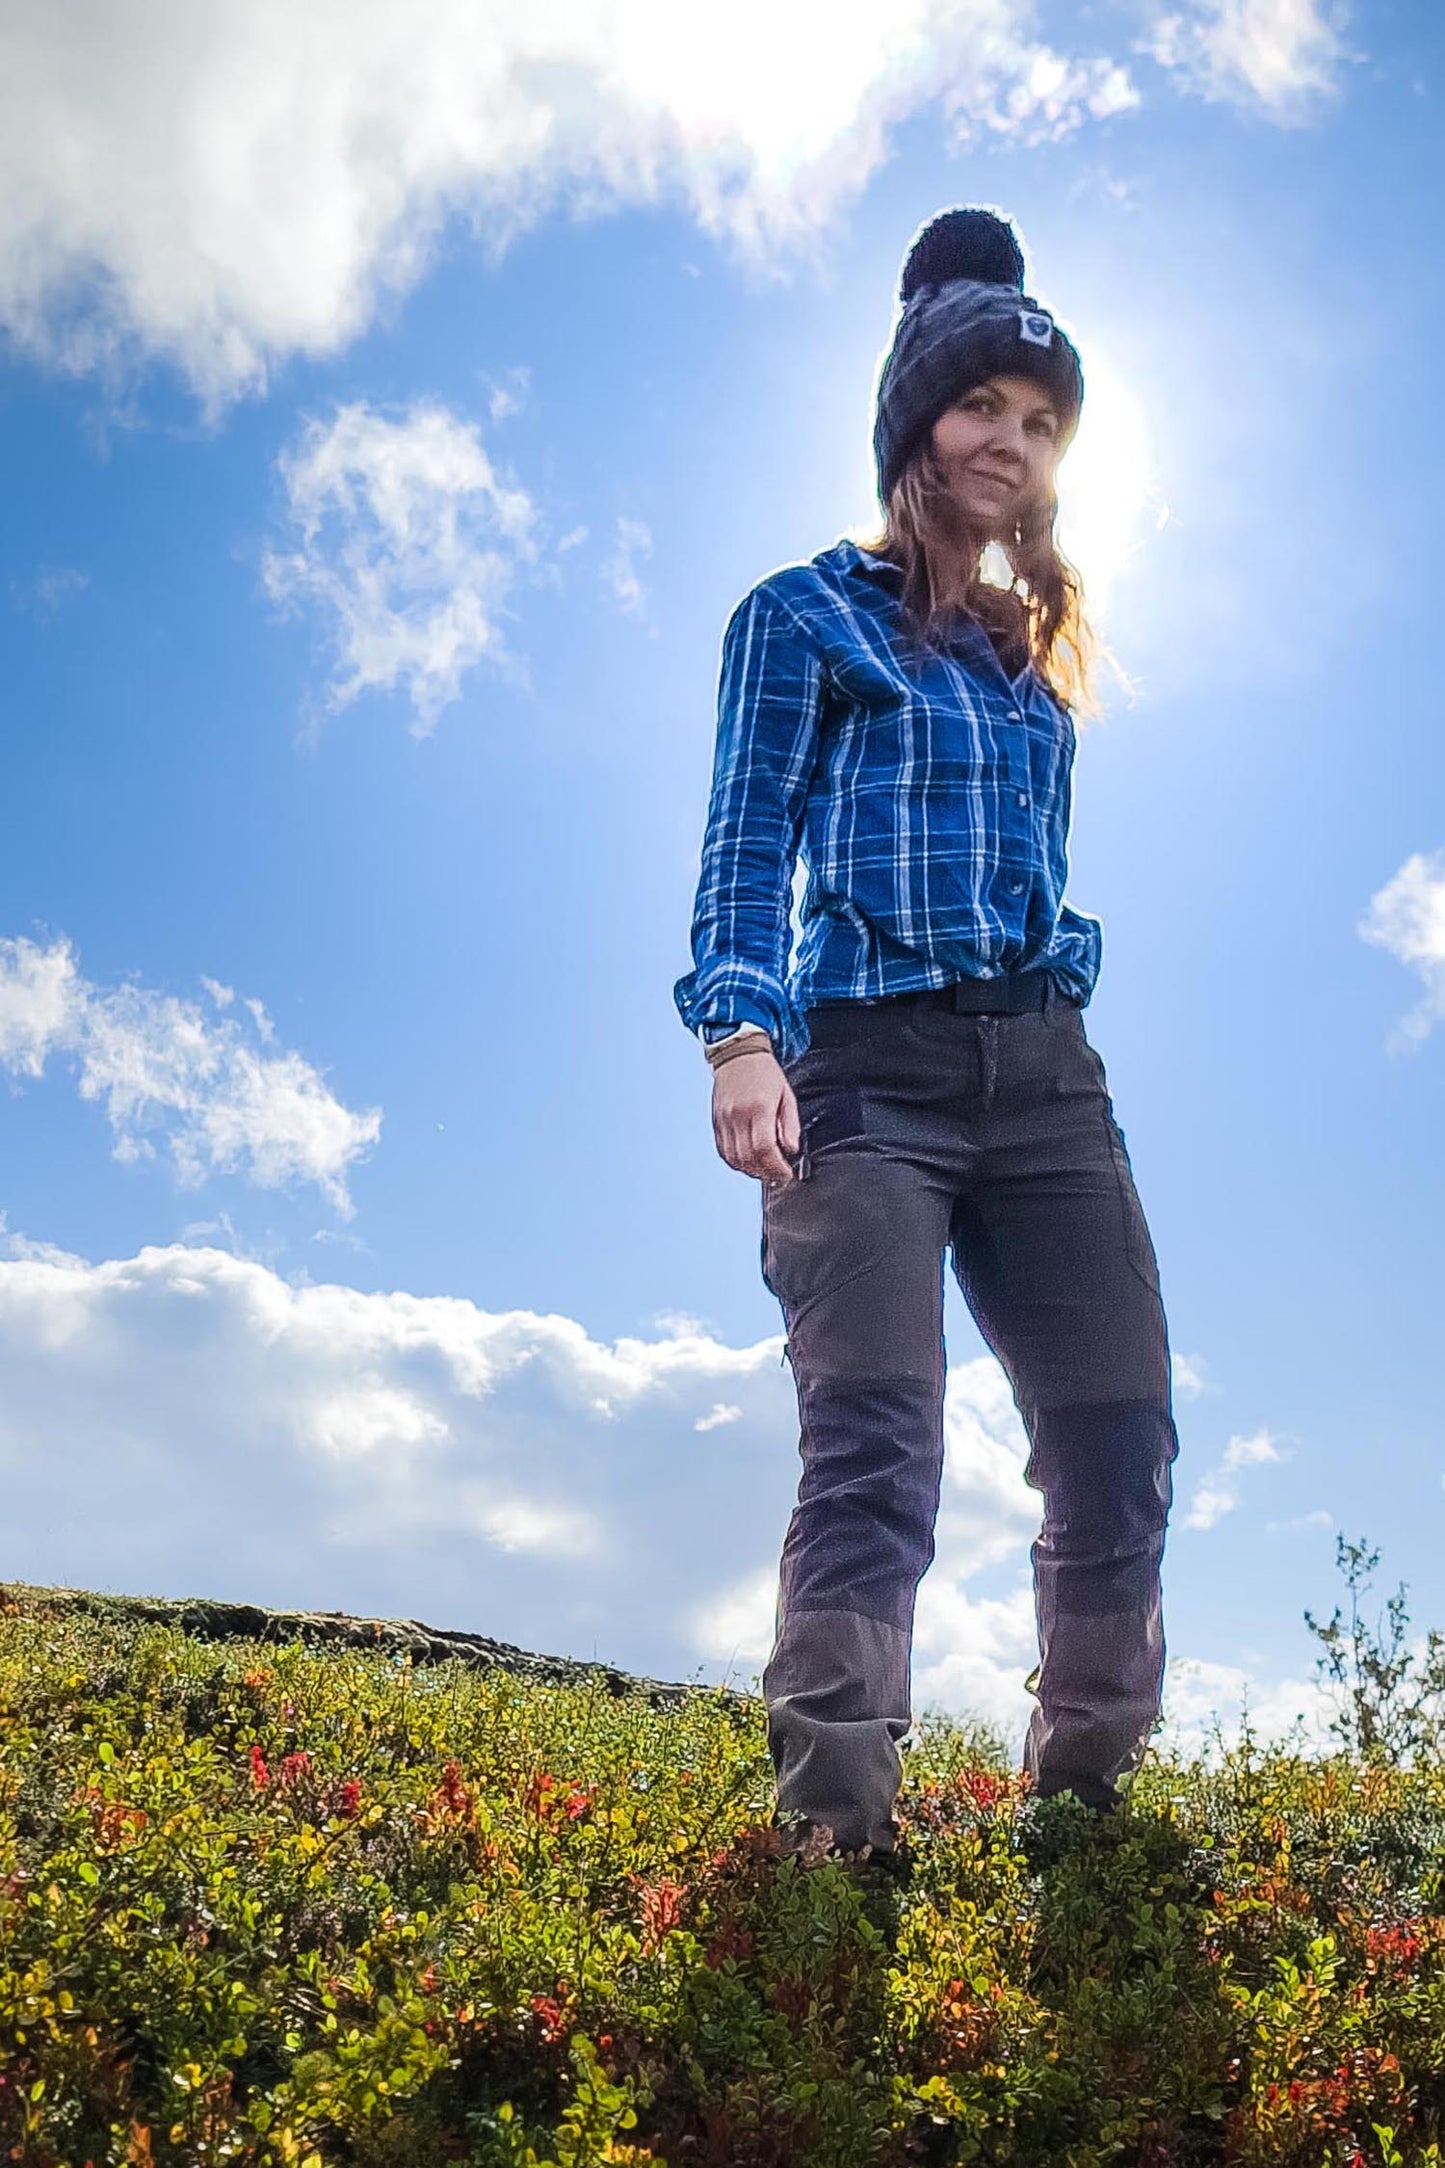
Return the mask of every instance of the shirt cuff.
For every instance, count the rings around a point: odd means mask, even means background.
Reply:
[[[744,1022],[740,1025],[712,1023],[703,1025],[700,1030],[700,1036],[706,1045],[711,1046],[751,1033],[758,1033],[766,1037],[770,1036],[763,1026],[754,1022]]]

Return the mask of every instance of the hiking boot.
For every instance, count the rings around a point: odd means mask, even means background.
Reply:
[[[814,1865],[825,1859],[840,1862],[854,1869],[871,1868],[902,1884],[912,1877],[913,1856],[905,1838],[899,1838],[889,1847],[864,1846],[855,1851],[847,1849],[837,1842],[832,1826],[803,1815],[786,1816],[775,1813],[770,1826],[783,1834],[781,1857],[795,1856],[804,1867]]]
[[[805,1817],[775,1817],[773,1826],[784,1833],[783,1858],[793,1857],[803,1869],[827,1862],[843,1866],[859,1888],[862,1913],[882,1936],[890,1954],[896,1950],[901,1915],[902,1893],[914,1878],[914,1853],[903,1837],[887,1848],[863,1847],[853,1852],[836,1843],[831,1826]]]
[[[860,1891],[860,1908],[864,1916],[880,1935],[890,1957],[897,1953],[905,1890],[912,1878],[913,1860],[900,1843],[890,1850],[871,1854],[851,1871]]]
[[[1045,1871],[1087,1841],[1102,1821],[1118,1813],[1118,1800],[1085,1800],[1068,1787],[1054,1793],[1029,1795],[1015,1811],[1012,1832],[1013,1847],[1022,1854],[1031,1872]]]

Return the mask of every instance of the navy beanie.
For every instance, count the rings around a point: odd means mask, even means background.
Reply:
[[[1062,449],[1076,430],[1082,399],[1082,370],[1077,350],[1048,313],[1024,293],[1024,259],[1013,226],[990,210],[960,207],[940,213],[918,232],[905,261],[899,287],[902,311],[879,378],[874,439],[880,498],[884,505],[907,461],[936,419],[966,392],[996,374],[1032,377],[1049,393],[1060,415]]]

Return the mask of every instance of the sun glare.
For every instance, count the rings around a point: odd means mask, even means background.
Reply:
[[[1167,515],[1154,471],[1143,408],[1121,378],[1096,352],[1083,355],[1086,391],[1079,431],[1060,467],[1058,535],[1062,549],[1082,575],[1086,600],[1096,617],[1106,612],[1114,585],[1150,528],[1162,527]]]
[[[1082,575],[1088,611],[1097,620],[1105,616],[1117,581],[1150,534],[1165,526],[1167,512],[1154,464],[1143,406],[1118,372],[1094,349],[1083,351],[1086,390],[1080,428],[1059,469],[1058,537],[1064,552]],[[871,456],[860,444],[854,497],[861,503],[873,496]],[[874,497],[872,510],[851,522],[843,531],[857,541],[877,534],[881,517]],[[1007,564],[991,555],[985,559],[985,578],[1007,580]]]

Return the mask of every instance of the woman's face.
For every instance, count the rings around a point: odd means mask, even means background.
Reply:
[[[1021,376],[999,375],[970,390],[944,412],[932,426],[932,447],[948,478],[952,494],[970,523],[994,539],[1011,535],[1025,507],[1049,493],[1059,452],[1060,420],[1052,403],[1037,383]]]

